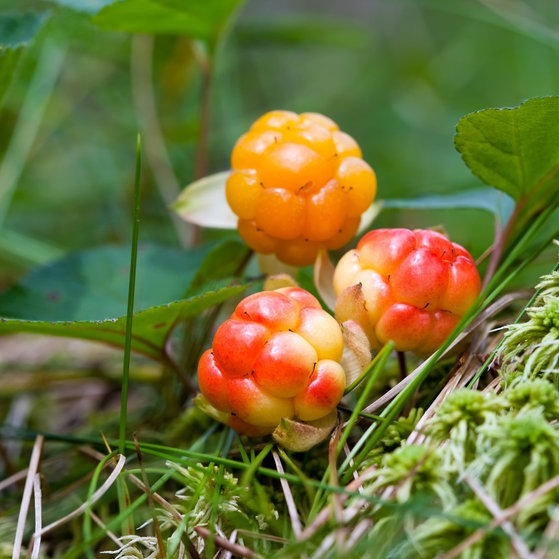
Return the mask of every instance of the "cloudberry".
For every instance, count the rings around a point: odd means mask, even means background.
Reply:
[[[414,352],[420,355],[427,355],[438,349],[454,328],[462,316],[471,308],[481,289],[480,277],[471,255],[460,245],[453,243],[440,233],[429,230],[413,230],[401,229],[380,229],[371,231],[362,238],[356,247],[343,256],[336,267],[334,275],[334,289],[337,295],[336,316],[340,322],[351,319],[360,324],[375,350],[392,339],[397,350]]]
[[[362,158],[361,150],[353,138],[339,129],[336,123],[327,117],[316,113],[297,114],[289,111],[271,111],[259,118],[234,146],[231,159],[232,171],[226,185],[226,197],[231,208],[238,217],[238,231],[247,244],[257,252],[265,254],[275,253],[282,262],[298,266],[311,264],[320,249],[337,249],[348,243],[357,231],[362,213],[371,205],[376,193],[376,177],[374,171]]]
[[[283,418],[314,421],[327,415],[336,407],[345,390],[345,372],[339,362],[343,352],[343,340],[340,327],[334,318],[322,309],[314,296],[299,287],[286,287],[271,291],[265,291],[251,295],[239,303],[231,317],[218,327],[211,347],[201,357],[198,368],[198,382],[202,394],[214,408],[229,415],[228,424],[241,433],[256,435],[271,433]]]

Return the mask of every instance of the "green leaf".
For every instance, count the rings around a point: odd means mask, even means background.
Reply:
[[[108,5],[93,18],[93,22],[101,28],[107,30],[154,34],[161,33],[187,35],[210,43],[214,42],[219,34],[242,0],[190,0],[186,2],[182,0],[126,0]]]
[[[473,113],[462,118],[458,123],[455,144],[469,169],[488,185],[493,186],[526,205],[529,209],[537,211],[552,202],[559,185],[559,96],[529,99],[516,108],[488,109]]]
[[[142,354],[160,362],[169,362],[165,347],[168,338],[177,322],[198,315],[209,308],[240,294],[248,288],[249,284],[226,287],[182,300],[140,311],[134,315],[132,333],[132,351]],[[0,334],[17,333],[32,333],[89,340],[104,343],[118,347],[123,347],[125,338],[126,317],[122,316],[118,318],[94,321],[58,322],[34,321],[0,318]]]
[[[192,183],[185,188],[171,207],[178,215],[187,221],[203,227],[227,229],[237,229],[237,217],[232,211],[226,201],[225,186],[230,170],[205,177]]]
[[[194,294],[201,289],[207,289],[209,285],[223,279],[239,275],[241,266],[245,263],[252,251],[244,243],[237,239],[227,239],[208,252],[207,256],[199,267],[192,281],[188,290],[188,295]]]
[[[387,199],[382,201],[382,205],[383,209],[406,209],[421,210],[444,209],[477,209],[489,212],[499,216],[504,220],[510,215],[513,205],[511,198],[503,193],[491,188],[478,188],[469,190],[447,194],[421,196],[421,197],[405,199]]]
[[[124,314],[127,300],[130,254],[129,246],[97,248],[69,255],[53,263],[37,268],[17,285],[0,295],[0,315],[18,318],[53,321],[66,320],[99,320]],[[154,245],[145,245],[139,247],[135,305],[137,311],[182,298],[197,275],[197,271],[209,253],[215,248],[215,244],[208,244],[196,249],[184,250]]]
[[[31,41],[48,18],[49,11],[31,12],[5,11],[7,12],[0,12],[0,53],[3,48],[12,48],[27,44]]]

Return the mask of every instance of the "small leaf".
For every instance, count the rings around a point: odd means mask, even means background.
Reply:
[[[361,234],[368,229],[374,220],[379,214],[383,207],[383,201],[377,201],[372,204],[369,207],[361,216],[361,219],[359,227],[357,231],[357,235]]]
[[[178,215],[187,221],[203,227],[226,229],[237,229],[237,217],[232,211],[227,203],[225,193],[225,184],[230,172],[226,171],[208,176],[192,183],[185,188],[171,207]]]
[[[221,280],[239,275],[242,267],[251,253],[250,249],[242,242],[237,239],[226,239],[218,244],[208,252],[207,252],[192,281],[188,290],[187,294],[192,295],[201,290],[208,290],[208,286]]]
[[[318,420],[311,422],[302,422],[290,419],[283,418],[278,426],[273,432],[272,436],[275,442],[287,450],[294,452],[305,452],[325,440],[330,434],[338,422],[337,410],[333,410],[330,414]]]
[[[529,99],[516,108],[488,109],[473,113],[462,118],[458,123],[455,144],[469,169],[488,185],[493,186],[526,205],[525,212],[534,212],[553,203],[559,184],[559,96]]]
[[[194,399],[194,405],[201,411],[213,419],[223,424],[228,425],[229,419],[231,415],[230,413],[223,412],[217,409],[209,403],[202,393],[198,393]]]

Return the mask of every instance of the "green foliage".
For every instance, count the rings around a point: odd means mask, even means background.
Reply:
[[[531,98],[519,106],[511,109],[490,109],[473,113],[462,118],[458,124],[455,141],[456,147],[473,173],[487,184],[505,192],[517,201],[524,215],[532,215],[549,206],[559,207],[558,191],[559,181],[559,97]]]
[[[519,382],[536,379],[538,376],[551,377],[557,373],[559,362],[559,355],[557,350],[559,346],[559,272],[556,268],[552,273],[543,277],[541,282],[537,285],[538,291],[533,305],[527,308],[527,320],[509,325],[498,353],[498,358],[502,361],[505,380],[513,384]]]
[[[170,302],[164,305],[153,307],[136,313],[134,317],[132,336],[132,350],[163,363],[169,364],[166,346],[170,334],[179,321],[199,315],[208,309],[244,292],[249,285],[224,287],[179,301]],[[0,334],[23,332],[84,339],[106,343],[118,347],[124,347],[126,316],[95,321],[54,322],[0,318]]]
[[[96,320],[120,316],[124,313],[130,265],[130,248],[108,246],[70,254],[60,260],[36,269],[15,286],[0,295],[0,314],[4,317],[47,321]],[[180,299],[187,293],[199,293],[204,286],[206,290],[218,281],[232,276],[248,253],[247,248],[235,240],[217,244],[209,243],[197,248],[186,250],[165,246],[143,245],[139,249],[137,265],[138,269],[135,309],[142,310]],[[226,266],[218,267],[215,262],[223,258],[226,253],[228,258]]]
[[[223,28],[243,0],[199,0],[186,3],[179,0],[125,0],[120,2],[115,2],[102,9],[93,19],[94,23],[104,30],[124,31],[134,33],[166,33],[187,35],[191,37],[205,41],[209,44],[213,45]]]
[[[391,210],[414,209],[412,210],[465,209],[476,209],[485,211],[497,216],[503,221],[506,221],[510,216],[513,206],[512,202],[509,197],[503,195],[503,193],[491,188],[485,189],[477,189],[459,192],[453,192],[448,194],[423,196],[407,199],[400,199],[392,198],[383,201],[383,209]]]

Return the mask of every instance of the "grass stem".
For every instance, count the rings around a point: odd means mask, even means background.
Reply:
[[[132,335],[136,274],[139,231],[140,215],[141,141],[140,135],[138,134],[137,141],[135,179],[133,221],[131,254],[129,280],[127,312],[122,376],[121,393],[120,423],[119,440],[119,449],[120,453],[124,453],[126,440],[128,400],[129,377]]]

